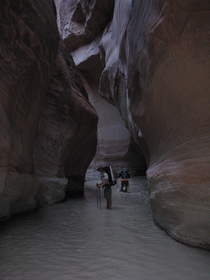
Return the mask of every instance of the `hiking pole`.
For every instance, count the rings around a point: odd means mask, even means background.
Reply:
[[[97,208],[99,208],[99,188],[97,186]]]
[[[101,210],[101,186],[99,189],[99,207]]]

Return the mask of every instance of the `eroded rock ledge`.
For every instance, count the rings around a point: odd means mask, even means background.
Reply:
[[[37,205],[45,203],[53,203],[65,197],[65,182],[58,177],[84,177],[87,168],[95,153],[96,147],[96,135],[97,117],[93,108],[90,104],[71,57],[66,55],[65,47],[60,39],[57,28],[55,6],[53,0],[45,0],[35,1],[31,0],[23,1],[3,0],[0,15],[1,20],[0,25],[1,34],[0,43],[0,120],[1,124],[0,143],[0,219],[5,219],[13,214],[34,209]]]
[[[74,47],[69,49],[72,53],[76,64],[85,77],[95,83],[95,87],[99,86],[102,96],[117,106],[135,140],[143,151],[148,165],[147,175],[151,196],[151,203],[155,221],[172,236],[183,243],[210,249],[210,133],[209,65],[209,49],[207,37],[209,29],[209,16],[210,8],[209,1],[190,0],[186,1],[158,0],[160,1],[136,0],[129,1],[115,0],[113,15],[107,15],[107,24],[103,31],[95,33],[94,28],[86,32],[84,23],[96,20],[95,13],[84,12],[91,9],[99,3],[103,6],[108,1],[96,0],[91,2],[84,0],[74,1],[59,1],[58,6],[61,18],[63,15],[62,4],[66,6],[65,24],[68,28],[68,33],[64,32],[63,24],[61,21],[60,30],[70,46],[72,41]],[[80,34],[72,31],[79,16],[80,26],[83,26],[82,39]],[[74,3],[74,8],[69,4]]]

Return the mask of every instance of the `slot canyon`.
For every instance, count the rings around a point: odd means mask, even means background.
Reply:
[[[74,280],[79,279],[104,280],[159,280],[208,280],[210,275],[210,88],[209,32],[210,3],[206,0],[18,0],[2,0],[0,12],[0,175],[0,280],[7,280]],[[106,209],[102,200],[102,208],[98,207],[97,185],[100,167],[111,166],[112,176],[116,183],[112,187],[113,204],[111,210]],[[129,170],[130,175],[128,193],[121,192],[119,174],[121,170]]]

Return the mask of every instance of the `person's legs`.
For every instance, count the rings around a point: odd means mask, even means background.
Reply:
[[[106,205],[107,207],[105,208],[110,209],[112,205],[112,200],[111,202],[112,198],[112,191],[108,189],[107,189],[105,193]]]
[[[124,184],[122,180],[121,183],[121,190],[119,191],[123,192],[123,184]]]
[[[127,192],[128,188],[128,182],[125,182],[125,192]]]
[[[108,209],[111,209],[112,207],[112,190],[109,190],[108,199]]]
[[[126,186],[125,181],[122,181],[121,187],[122,185],[121,190],[123,192],[127,191],[126,190]]]

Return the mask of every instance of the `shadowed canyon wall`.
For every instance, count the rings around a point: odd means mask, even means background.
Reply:
[[[191,245],[210,248],[210,133],[209,62],[209,46],[207,38],[209,30],[209,16],[210,8],[209,1],[190,0],[186,1],[158,0],[115,0],[113,9],[113,1],[60,0],[56,3],[59,16],[60,31],[64,39],[68,42],[67,47],[72,54],[75,63],[88,81],[95,84],[95,88],[99,87],[102,96],[118,108],[133,138],[143,152],[148,166],[147,173],[153,213],[155,221],[172,236],[178,240]],[[93,23],[89,29],[89,22]]]
[[[65,47],[59,37],[56,21],[56,12],[54,2],[50,0],[25,0],[17,1],[3,0],[0,12],[0,28],[1,32],[0,45],[0,120],[1,124],[0,143],[0,219],[8,218],[12,214],[32,209],[43,203],[52,203],[65,198],[65,183],[57,178],[61,177],[80,178],[84,178],[86,170],[96,151],[96,133],[97,117],[95,111],[88,101],[87,95],[78,75],[71,57],[66,55]],[[85,151],[88,144],[89,150]]]

